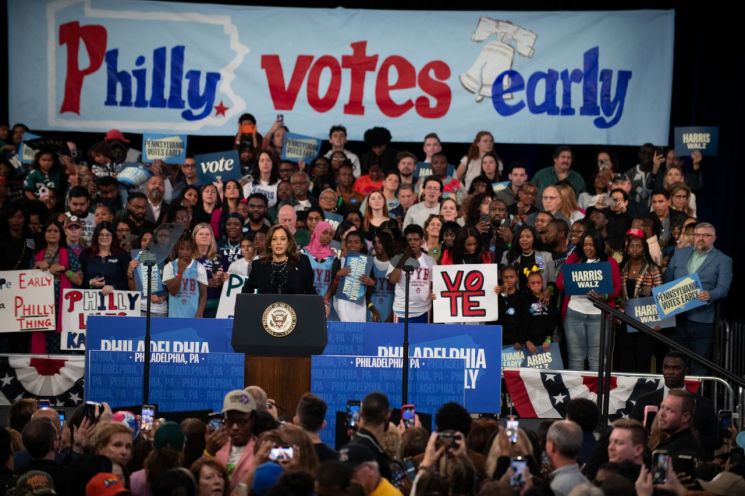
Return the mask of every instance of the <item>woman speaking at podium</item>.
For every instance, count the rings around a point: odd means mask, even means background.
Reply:
[[[309,260],[305,255],[299,254],[293,237],[283,225],[276,225],[270,228],[267,237],[267,248],[263,257],[253,262],[249,278],[242,289],[242,293],[277,294],[316,294],[313,284],[314,277]]]

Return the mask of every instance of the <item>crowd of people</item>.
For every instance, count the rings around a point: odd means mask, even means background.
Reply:
[[[26,127],[0,125],[0,218],[0,270],[37,268],[53,274],[56,294],[69,287],[145,292],[140,255],[145,248],[160,254],[150,303],[153,316],[212,318],[217,314],[222,287],[231,272],[248,277],[244,291],[316,293],[323,297],[330,319],[351,322],[394,322],[404,317],[405,280],[401,268],[412,257],[419,263],[410,280],[409,320],[431,322],[433,266],[459,264],[499,264],[499,317],[504,345],[535,351],[558,340],[570,369],[598,369],[600,312],[588,296],[599,298],[622,310],[628,300],[648,296],[656,285],[696,272],[701,280],[704,305],[678,316],[676,328],[659,330],[703,356],[711,359],[717,302],[727,296],[732,276],[731,259],[715,248],[716,228],[698,217],[695,192],[702,184],[702,154],[681,157],[647,143],[639,147],[638,163],[624,171],[612,150],[599,149],[589,178],[572,169],[573,155],[570,146],[556,146],[552,164],[532,174],[525,163],[503,164],[490,132],[478,131],[466,155],[452,165],[435,133],[424,136],[420,158],[410,151],[394,151],[390,131],[378,126],[364,133],[369,151],[359,156],[347,149],[346,128],[340,124],[329,129],[328,151],[307,163],[280,160],[288,125],[278,119],[265,135],[236,133],[242,178],[201,184],[192,153],[180,164],[144,163],[125,135],[115,129],[89,148],[86,159],[73,142],[42,143],[31,164],[23,164],[17,156]],[[617,356],[615,370],[643,372],[660,369],[664,351],[645,335],[618,327],[619,349],[634,351]],[[562,267],[569,264],[607,262],[611,265],[612,291],[606,294],[565,295]],[[11,351],[59,352],[58,334],[26,333],[1,337]],[[358,277],[365,296],[352,300],[337,297],[337,288],[350,271],[350,260],[360,253],[373,257],[370,271]],[[255,128],[255,117],[246,113],[239,118],[239,129]],[[706,369],[694,364],[694,372],[704,374]]]
[[[156,418],[151,420],[128,411],[113,412],[105,402],[80,405],[64,422],[57,411],[32,399],[17,400],[10,408],[9,426],[0,429],[0,496],[22,496],[47,494],[99,496],[246,496],[441,495],[464,496],[591,496],[712,495],[731,496],[745,494],[745,441],[732,423],[728,430],[704,434],[711,404],[682,388],[687,369],[684,356],[673,352],[665,356],[666,375],[664,396],[655,392],[641,398],[639,403],[659,405],[658,416],[648,425],[633,417],[616,419],[608,428],[597,432],[599,412],[594,401],[574,398],[568,405],[566,418],[531,425],[508,416],[505,422],[493,417],[475,417],[460,404],[448,401],[431,414],[432,425],[422,425],[418,412],[411,419],[394,410],[384,392],[371,392],[358,402],[360,410],[347,412],[344,440],[337,429],[336,447],[322,442],[328,410],[325,400],[310,393],[303,395],[294,410],[281,417],[274,402],[257,385],[225,393],[222,410],[204,418],[182,417],[180,423]]]

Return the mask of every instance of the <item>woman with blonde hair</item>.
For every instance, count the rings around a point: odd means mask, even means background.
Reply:
[[[114,462],[126,467],[132,457],[133,432],[123,424],[115,422],[100,422],[95,429],[93,440],[95,454],[105,456]]]
[[[519,428],[517,432],[517,442],[513,444],[509,438],[506,429],[500,428],[499,432],[494,438],[487,454],[485,465],[485,471],[488,479],[492,479],[497,474],[497,478],[501,475],[497,468],[500,467],[502,474],[509,466],[509,460],[514,457],[519,456],[530,458],[529,466],[537,467],[534,456],[533,446],[525,431]]]
[[[554,185],[559,192],[561,199],[561,205],[559,209],[562,215],[568,219],[570,225],[576,221],[585,217],[585,213],[580,210],[577,200],[577,197],[574,188],[567,184],[558,184]]]
[[[227,276],[227,260],[223,261],[218,253],[218,247],[214,232],[210,224],[204,223],[196,224],[192,232],[192,237],[196,245],[196,250],[195,259],[204,266],[207,273],[208,285],[207,303],[204,312],[204,318],[214,318],[216,315],[218,304],[222,289],[222,285]]]

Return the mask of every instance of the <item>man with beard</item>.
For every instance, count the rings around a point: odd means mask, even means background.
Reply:
[[[96,203],[102,203],[110,208],[115,215],[119,214],[123,207],[123,202],[119,192],[119,183],[114,177],[102,177],[98,182],[98,200]]]
[[[414,175],[416,168],[417,159],[415,155],[409,152],[400,152],[397,156],[397,167],[400,177],[400,184],[411,184],[413,187],[416,183],[416,179]]]
[[[154,224],[146,220],[147,207],[148,203],[147,197],[143,193],[137,192],[131,192],[128,197],[126,214],[123,217],[130,225],[132,235],[139,238],[144,231],[154,229]]]
[[[508,169],[508,175],[509,183],[508,187],[502,190],[497,193],[497,198],[503,200],[508,207],[517,202],[517,194],[521,186],[528,181],[528,175],[526,165],[520,162],[513,162]]]
[[[266,197],[261,193],[253,193],[248,197],[247,202],[249,211],[247,221],[243,227],[244,234],[246,234],[263,230],[271,225],[266,217],[268,208],[268,202]]]
[[[574,189],[577,195],[585,191],[586,187],[583,177],[571,168],[573,160],[573,156],[570,146],[562,145],[556,148],[553,155],[553,165],[539,170],[534,176],[532,182],[538,187],[539,192],[549,186],[554,185],[560,181],[568,181]]]
[[[702,356],[711,359],[716,309],[716,301],[727,297],[732,279],[732,259],[713,246],[716,240],[716,231],[713,225],[703,222],[694,227],[694,246],[677,249],[672,257],[664,274],[664,280],[668,282],[695,273],[699,276],[702,288],[699,294],[699,300],[705,302],[704,306],[698,307],[676,316],[676,326],[672,339]],[[691,366],[691,374],[696,375],[707,375],[708,369],[694,362]]]
[[[652,143],[645,143],[640,147],[638,155],[639,163],[635,166],[624,173],[631,182],[631,191],[629,194],[634,201],[645,206],[649,205],[650,201],[650,175],[654,169],[657,169],[665,160],[664,155],[658,153]]]
[[[90,196],[88,190],[84,187],[80,186],[76,186],[70,189],[68,204],[68,208],[67,217],[75,216],[82,224],[83,230],[82,240],[84,240],[86,245],[89,244],[95,227],[95,218],[94,214],[90,212]]]
[[[147,199],[146,220],[156,226],[160,225],[164,221],[167,216],[168,206],[164,201],[165,189],[165,183],[163,178],[159,176],[153,176],[149,178],[146,186],[147,194]]]
[[[224,418],[224,426],[210,433],[206,439],[206,448],[203,454],[206,458],[214,458],[226,468],[230,479],[230,488],[232,493],[240,482],[244,482],[254,469],[254,450],[255,438],[252,432],[256,417],[256,403],[252,396],[244,390],[232,390],[225,397],[222,411]]]
[[[196,168],[195,156],[188,153],[183,163],[181,164],[179,173],[176,176],[172,183],[172,198],[178,198],[183,190],[188,186],[197,186],[199,183]]]

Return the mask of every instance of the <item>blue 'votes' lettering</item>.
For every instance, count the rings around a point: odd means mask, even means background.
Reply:
[[[612,94],[613,69],[603,69],[599,71],[599,47],[594,47],[583,54],[583,69],[565,69],[560,72],[554,69],[535,72],[529,76],[526,88],[524,76],[514,70],[503,71],[495,80],[492,89],[492,101],[495,109],[501,116],[509,116],[521,111],[527,104],[516,94],[525,90],[528,109],[532,114],[541,114],[566,116],[575,115],[576,111],[572,104],[572,83],[582,83],[583,102],[579,110],[581,116],[600,116],[602,110],[603,117],[594,118],[593,123],[599,129],[611,128],[619,122],[622,116],[629,83],[633,71],[618,70],[615,95]],[[541,82],[545,87],[545,98],[539,103],[537,98],[538,86]],[[557,87],[561,79],[561,108],[557,103]],[[516,103],[508,103],[505,99],[506,94],[516,98]],[[598,90],[600,90],[600,100],[598,105]]]
[[[107,96],[104,103],[106,106],[163,108],[182,109],[188,104],[189,109],[182,112],[181,116],[188,121],[200,120],[210,114],[215,100],[216,88],[221,76],[219,72],[206,72],[204,90],[200,93],[201,70],[190,70],[184,75],[185,46],[174,46],[170,51],[169,83],[168,94],[166,95],[166,73],[167,56],[166,47],[160,47],[153,50],[152,66],[150,80],[150,100],[146,99],[148,69],[143,66],[147,58],[142,54],[135,59],[136,68],[130,72],[118,69],[119,49],[108,50],[105,55],[107,70]],[[182,96],[184,76],[188,82],[186,103]],[[132,102],[133,87],[132,76],[135,80],[134,85],[135,98]],[[121,98],[117,100],[118,88],[121,92]]]

